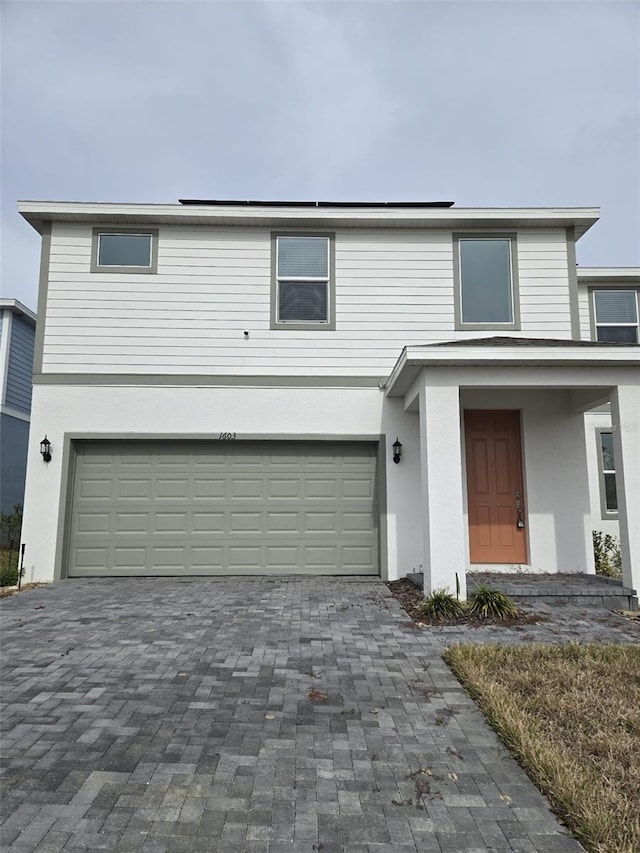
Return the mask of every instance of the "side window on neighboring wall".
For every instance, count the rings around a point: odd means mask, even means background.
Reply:
[[[599,466],[601,501],[603,518],[612,517],[617,517],[618,508],[615,475],[615,464],[613,442],[613,431],[598,430],[598,442]]]
[[[638,343],[638,316],[637,293],[636,289],[627,289],[621,290],[607,289],[607,290],[593,290],[593,305],[596,340],[602,342],[629,343],[633,344]]]

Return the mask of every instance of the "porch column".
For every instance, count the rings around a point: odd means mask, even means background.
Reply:
[[[613,389],[611,396],[611,414],[612,418],[616,487],[618,506],[619,524],[624,584],[634,588],[640,595],[640,385],[619,385]]]
[[[446,588],[454,595],[456,590],[456,572],[459,579],[461,600],[466,598],[466,543],[464,527],[459,385],[429,386],[428,381],[421,387],[419,401],[420,427],[421,481],[423,513],[423,533],[424,587],[426,596],[438,588]]]

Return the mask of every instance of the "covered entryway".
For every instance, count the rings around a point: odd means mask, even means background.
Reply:
[[[594,566],[584,422],[584,412],[610,402],[624,586],[640,589],[640,434],[638,427],[640,349],[636,346],[580,341],[498,337],[405,347],[385,386],[387,397],[400,398],[405,412],[415,412],[418,416],[422,537],[422,563],[426,591],[443,588],[466,595],[466,571],[502,570],[506,565],[539,573],[594,573]],[[466,411],[520,411],[522,466],[526,475],[526,488],[513,488],[515,481],[500,485],[483,508],[482,483],[469,483],[476,475],[477,460],[467,452]],[[527,546],[519,549],[523,560],[478,559],[479,543],[470,538],[469,513],[509,517],[517,532],[517,492],[521,492],[521,509]],[[513,490],[513,506],[501,505],[497,492]],[[507,528],[495,521],[488,524],[498,530]],[[495,542],[486,540],[486,547],[493,550]]]
[[[75,441],[73,485],[67,555],[69,577],[152,575],[250,575],[271,574],[378,575],[378,517],[376,475],[377,444],[370,442],[318,442],[157,440],[121,441]]]
[[[526,543],[523,510],[523,485],[519,411],[466,410],[464,414],[468,507],[470,563],[490,563],[526,564]]]

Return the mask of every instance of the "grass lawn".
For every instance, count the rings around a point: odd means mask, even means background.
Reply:
[[[455,645],[443,656],[493,726],[565,822],[588,850],[603,853],[638,853],[640,849],[640,646],[570,644],[559,647],[536,645],[518,647]]]

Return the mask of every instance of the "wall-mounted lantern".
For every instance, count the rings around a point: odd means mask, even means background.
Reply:
[[[400,460],[402,455],[402,444],[397,437],[392,446],[393,452],[393,462],[397,464]]]
[[[44,462],[50,462],[51,458],[51,451],[50,453],[51,444],[46,435],[40,443],[40,452],[43,458]]]

